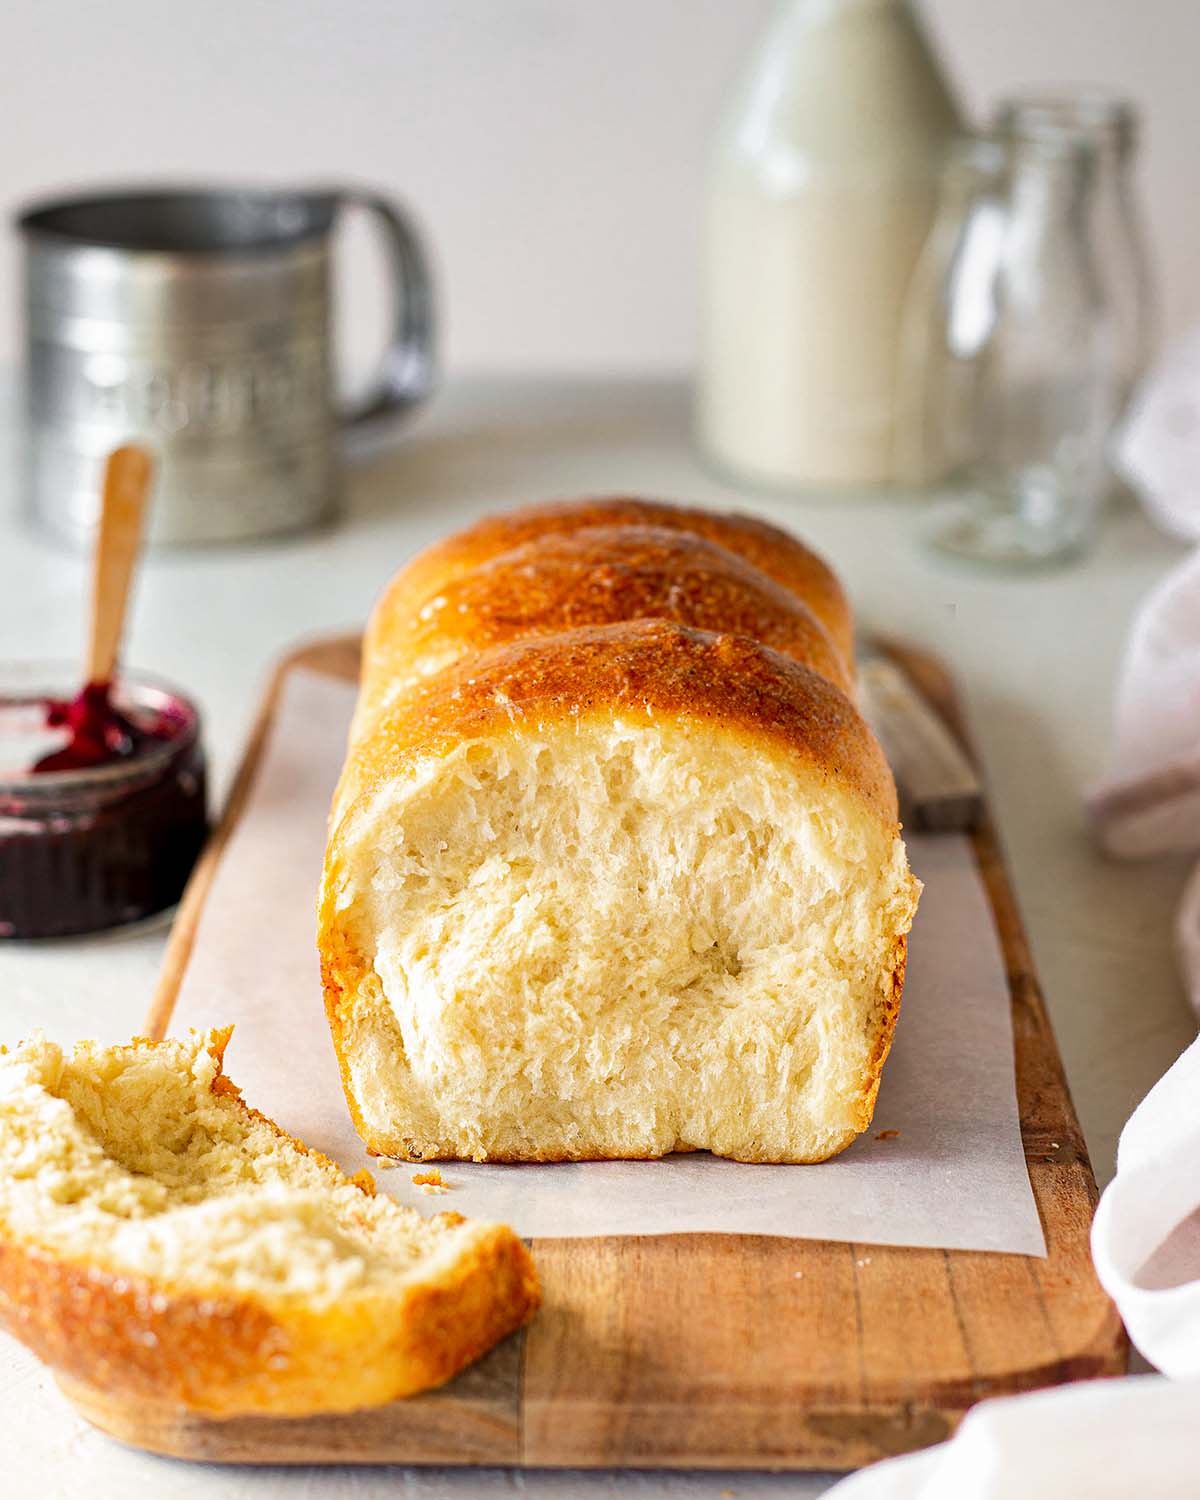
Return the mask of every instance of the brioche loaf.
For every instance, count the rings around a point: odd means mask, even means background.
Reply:
[[[530,1317],[538,1303],[537,1282],[525,1249],[508,1229],[443,1214],[426,1220],[342,1172],[246,1106],[221,1071],[227,1031],[180,1041],[107,1048],[82,1043],[70,1057],[39,1036],[0,1057],[0,1322],[59,1372],[114,1393],[178,1404],[215,1415],[262,1413],[300,1415],[380,1404],[444,1381]]]
[[[714,556],[713,528],[743,540],[761,536],[757,522],[670,511],[664,540],[663,507],[624,501],[530,511],[484,523],[411,563],[383,597],[370,629],[359,711],[333,809],[319,911],[319,943],[327,1009],[351,1113],[370,1150],[411,1159],[560,1160],[649,1157],[698,1148],[749,1161],[821,1161],[866,1129],[895,1024],[918,885],[908,872],[891,775],[876,741],[847,695],[848,668],[744,558]],[[772,545],[776,581],[786,553],[793,580],[818,573],[826,616],[841,592],[807,548]]]

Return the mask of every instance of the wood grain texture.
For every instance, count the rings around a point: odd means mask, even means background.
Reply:
[[[99,1429],[126,1444],[168,1456],[227,1463],[425,1463],[514,1466],[520,1463],[519,1390],[523,1335],[517,1333],[445,1387],[383,1407],[348,1414],[301,1418],[262,1417],[206,1418],[175,1406],[132,1403],[60,1377],[58,1383],[78,1412]]]
[[[1047,1258],[716,1235],[534,1241],[546,1302],[534,1324],[444,1389],[372,1412],[298,1421],[258,1418],[216,1422],[176,1410],[133,1409],[73,1386],[66,1391],[83,1415],[125,1442],[178,1456],[249,1463],[382,1462],[597,1467],[850,1468],[947,1438],[973,1402],[990,1395],[1124,1372],[1128,1346],[1117,1314],[1095,1279],[1087,1240],[1097,1191],[994,828],[986,815],[972,838],[1004,951],[1012,995],[1018,1101],[1027,1161],[1047,1243]],[[357,674],[358,641],[347,638],[308,646],[283,663],[273,679],[226,811],[177,917],[151,1021],[152,1035],[164,1032],[214,870],[245,802],[283,675],[298,666],[350,678]],[[965,727],[949,676],[936,658],[890,643],[886,647],[965,744]]]

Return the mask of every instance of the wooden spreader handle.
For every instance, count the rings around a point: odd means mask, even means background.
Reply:
[[[132,574],[141,545],[145,507],[154,463],[145,448],[126,444],[110,454],[105,471],[99,531],[95,550],[88,648],[85,664],[86,683],[107,683],[112,679],[120,643]]]

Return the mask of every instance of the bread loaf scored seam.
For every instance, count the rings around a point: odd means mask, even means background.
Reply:
[[[899,834],[894,783],[876,740],[852,703],[851,623],[840,584],[816,554],[765,523],[627,499],[541,507],[487,520],[416,558],[385,591],[367,632],[359,707],[334,804],[319,911],[319,942],[327,1010],[351,1113],[370,1150],[407,1159],[589,1160],[703,1149],[749,1161],[821,1161],[866,1129],[899,1009],[908,931],[918,896]]]
[[[809,666],[852,695],[853,672],[827,628],[796,595],[724,547],[687,531],[630,522],[619,525],[588,526],[572,531],[549,531],[448,577],[399,624],[394,602],[383,606],[371,630],[370,668],[364,678],[362,717],[381,710],[423,678],[491,646],[577,627],[651,618],[753,638]]]
[[[597,528],[644,526],[675,531],[716,544],[754,568],[806,606],[828,633],[846,668],[853,672],[854,628],[849,601],[836,574],[821,557],[789,533],[753,516],[711,511],[633,497],[600,497],[591,499],[545,503],[485,517],[468,528],[431,545],[398,573],[377,603],[367,635],[364,686],[371,675],[370,661],[377,646],[386,649],[391,636],[404,632],[420,607],[457,579],[524,544],[557,535],[576,535]]]

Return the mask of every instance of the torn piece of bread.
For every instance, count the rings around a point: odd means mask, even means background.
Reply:
[[[301,1415],[374,1406],[441,1383],[530,1318],[540,1301],[536,1275],[524,1246],[508,1228],[443,1213],[429,1220],[375,1192],[369,1178],[351,1179],[246,1105],[221,1071],[228,1030],[188,1040],[106,1047],[81,1042],[70,1057],[39,1034],[0,1057],[0,1322],[57,1371],[98,1388],[221,1415],[264,1413]]]
[[[651,1157],[695,1148],[754,1162],[815,1162],[833,1155],[867,1127],[895,1024],[917,891],[899,834],[894,784],[878,743],[845,694],[814,671],[749,638],[646,620],[544,635],[477,652],[412,687],[351,740],[327,852],[318,926],[326,1001],[348,1101],[371,1150],[412,1159],[542,1160]]]

